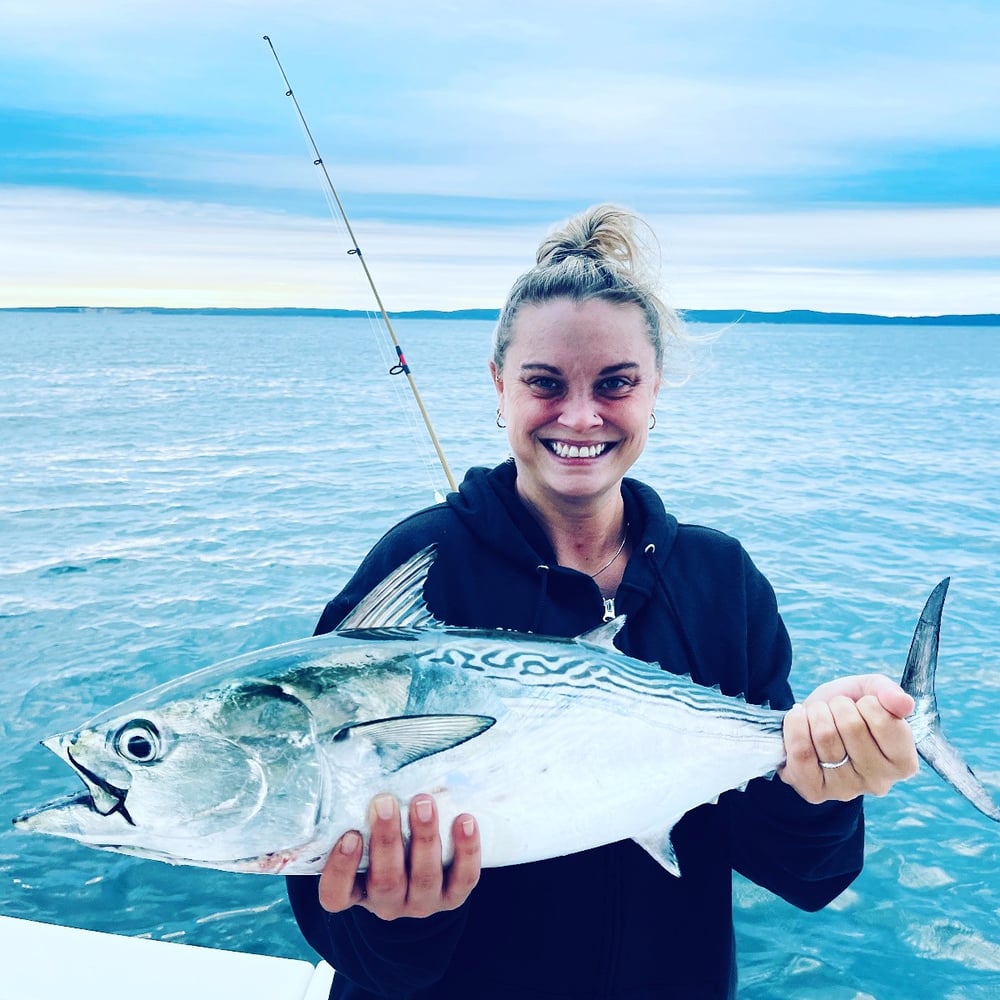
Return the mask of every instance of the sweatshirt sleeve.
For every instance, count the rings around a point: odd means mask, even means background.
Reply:
[[[435,983],[446,971],[465,925],[465,907],[419,919],[408,917],[386,922],[358,906],[337,915],[323,910],[318,901],[318,876],[287,876],[286,881],[288,894],[294,916],[308,944],[343,977],[376,997],[400,997]]]
[[[412,918],[384,921],[359,906],[335,915],[323,909],[318,898],[318,876],[286,876],[286,887],[294,916],[308,944],[342,976],[369,994],[379,997],[399,997],[436,982],[447,969],[465,924],[468,903],[456,910],[418,919]],[[375,547],[339,595],[327,604],[316,627],[315,634],[331,632],[365,595],[390,572],[421,547],[417,540],[405,537],[400,545],[387,538]]]
[[[851,801],[810,804],[776,777],[751,780],[745,792],[727,792],[733,867],[743,875],[800,908],[811,911],[821,909],[843,891],[859,874],[863,866],[864,821],[861,797]],[[791,645],[770,584],[745,556],[745,580],[748,664],[747,699],[780,710],[790,708],[794,701],[790,685]]]

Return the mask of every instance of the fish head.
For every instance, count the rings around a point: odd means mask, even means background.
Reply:
[[[322,803],[324,780],[309,709],[294,693],[268,681],[243,680],[191,698],[179,698],[156,706],[130,701],[95,718],[81,728],[45,739],[42,743],[73,768],[86,791],[57,800],[15,819],[18,829],[67,837],[98,848],[174,862],[226,867],[279,850],[290,850],[311,839]]]
[[[134,827],[152,834],[179,828],[196,835],[209,833],[222,816],[239,821],[248,819],[259,810],[267,779],[260,761],[235,740],[214,731],[204,731],[198,727],[174,728],[167,716],[150,713],[146,716],[123,716],[106,728],[85,728],[51,737],[42,743],[72,767],[89,792],[95,818],[117,814]]]

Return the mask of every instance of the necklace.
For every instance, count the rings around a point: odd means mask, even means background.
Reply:
[[[621,542],[618,548],[610,560],[594,573],[588,574],[593,580],[608,569],[618,558],[621,554],[627,541],[629,524],[626,521]]]

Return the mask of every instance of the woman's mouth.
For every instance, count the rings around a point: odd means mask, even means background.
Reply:
[[[545,441],[547,447],[558,457],[566,459],[583,458],[595,458],[605,452],[612,443],[608,442],[602,442],[594,444],[577,444],[556,440]]]

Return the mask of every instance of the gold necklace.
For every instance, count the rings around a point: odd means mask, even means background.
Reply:
[[[629,524],[626,522],[621,543],[615,553],[607,563],[594,573],[587,575],[594,579],[608,569],[618,558],[621,554],[623,550],[627,540]]]

